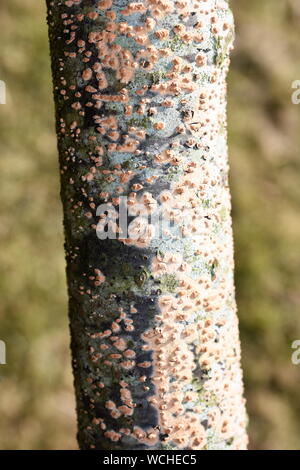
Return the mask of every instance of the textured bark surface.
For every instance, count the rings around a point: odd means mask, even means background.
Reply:
[[[233,19],[226,0],[143,0],[132,3],[125,0],[47,0],[62,187],[73,364],[77,402],[79,446],[83,449],[243,449],[247,446],[246,422],[233,277],[233,252],[226,135],[226,77],[233,38]],[[108,220],[97,207],[105,202],[117,211],[126,195],[130,233],[119,232],[114,239],[99,239],[99,233]],[[162,225],[160,234],[153,223],[153,214],[158,214]]]

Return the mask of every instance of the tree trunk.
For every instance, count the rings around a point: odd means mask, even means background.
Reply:
[[[124,0],[47,0],[61,177],[61,194],[63,203],[71,336],[78,420],[78,440],[81,449],[244,449],[247,445],[245,412],[233,276],[233,252],[226,133],[226,77],[233,38],[233,19],[226,0],[142,0],[134,3]]]

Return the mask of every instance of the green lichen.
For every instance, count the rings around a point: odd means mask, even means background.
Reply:
[[[141,127],[147,129],[151,127],[151,120],[149,117],[145,116],[142,118],[132,118],[126,121],[128,127]]]
[[[166,44],[166,47],[171,49],[173,51],[177,51],[181,49],[186,46],[186,44],[179,36],[175,35],[173,38],[168,40]]]
[[[165,274],[159,278],[160,284],[159,283],[160,289],[163,293],[164,292],[174,293],[175,292],[178,285],[178,280],[176,274]]]
[[[156,84],[160,83],[164,80],[166,79],[166,73],[159,70],[153,72],[148,75],[149,79],[150,80],[152,84]]]
[[[234,30],[235,29],[231,28],[228,33],[225,39],[225,41],[223,38],[219,37],[215,38],[215,49],[216,51],[214,63],[218,66],[221,67],[228,58],[229,56],[229,47],[232,42],[233,44],[234,36]]]

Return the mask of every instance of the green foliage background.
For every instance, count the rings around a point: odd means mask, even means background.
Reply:
[[[300,169],[299,151],[300,141],[300,107],[291,104],[291,82],[300,78],[299,26],[300,22],[300,4],[298,0],[231,0],[237,26],[236,50],[233,55],[229,84],[229,135],[236,255],[236,278],[246,389],[250,419],[251,449],[300,449],[300,401],[298,391],[300,368],[291,364],[291,342],[300,337],[299,243]],[[7,343],[7,366],[0,366],[0,449],[76,449],[74,402],[68,345],[69,341],[63,249],[62,214],[59,196],[59,184],[45,9],[44,0],[2,0],[0,4],[0,78],[7,84],[7,105],[0,105],[0,297],[0,338]]]

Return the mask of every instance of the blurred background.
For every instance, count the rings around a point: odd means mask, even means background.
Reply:
[[[251,449],[300,449],[300,367],[291,363],[291,343],[300,337],[300,248],[300,158],[300,107],[291,103],[291,83],[300,77],[300,55],[299,42],[300,0],[231,0],[236,19],[237,36],[229,80],[229,136],[236,256],[236,279],[246,391],[250,421]],[[69,341],[63,247],[62,212],[59,197],[59,181],[54,124],[54,114],[44,1],[28,0],[2,0],[0,4],[0,78],[7,84],[7,105],[0,105],[0,299],[0,338],[7,343],[7,365],[0,366],[0,449],[76,449],[74,403],[69,351]]]

